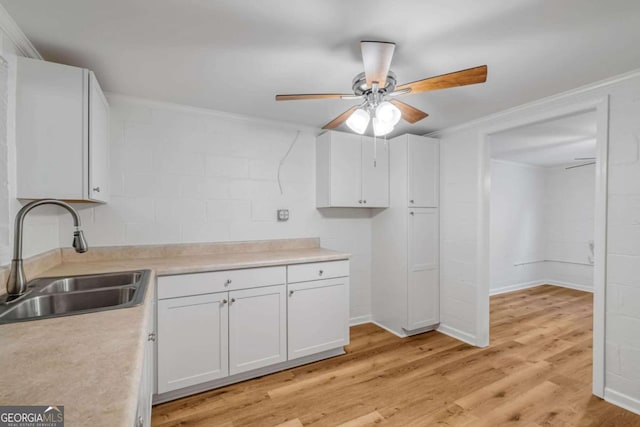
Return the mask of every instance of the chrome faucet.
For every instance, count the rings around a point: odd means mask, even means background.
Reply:
[[[7,282],[7,294],[9,299],[14,299],[22,295],[26,292],[26,287],[27,283],[23,267],[22,251],[23,225],[24,219],[28,212],[38,206],[48,204],[60,206],[66,209],[73,217],[75,229],[73,235],[73,240],[72,245],[77,253],[85,253],[88,249],[88,245],[80,228],[80,217],[77,211],[70,205],[62,201],[54,199],[43,199],[31,202],[20,209],[16,216],[15,222],[14,239],[14,252],[10,271]]]

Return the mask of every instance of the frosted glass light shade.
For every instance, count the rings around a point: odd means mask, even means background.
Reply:
[[[391,124],[391,126],[395,126],[399,121],[401,117],[401,112],[396,106],[391,103],[387,101],[383,101],[377,106],[375,116],[381,121],[385,123]]]
[[[377,136],[383,136],[389,134],[394,129],[394,125],[392,123],[383,121],[379,119],[375,116],[373,119],[373,125],[374,135]]]
[[[358,109],[347,119],[346,123],[349,128],[355,132],[359,134],[363,134],[366,130],[370,120],[370,116],[366,110],[362,109]]]

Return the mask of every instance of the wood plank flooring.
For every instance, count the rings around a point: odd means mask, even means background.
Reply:
[[[156,406],[152,418],[153,426],[277,426],[281,427],[312,426],[362,426],[377,425],[400,426],[496,426],[500,425],[539,426],[640,426],[640,417],[591,395],[592,333],[592,294],[550,286],[539,287],[491,297],[491,345],[483,349],[475,348],[436,332],[400,339],[370,323],[351,328],[351,343],[345,355]]]

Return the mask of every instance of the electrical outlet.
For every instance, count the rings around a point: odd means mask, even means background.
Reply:
[[[289,217],[289,210],[287,209],[281,209],[277,210],[277,217],[278,221],[282,222],[284,221],[288,221]]]

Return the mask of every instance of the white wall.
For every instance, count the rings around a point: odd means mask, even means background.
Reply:
[[[524,164],[491,160],[491,230],[490,234],[491,262],[491,293],[497,293],[543,283],[557,284],[587,290],[593,288],[593,257],[589,244],[594,238],[595,172],[595,165],[566,170],[565,166],[555,167],[537,167]]]
[[[296,127],[217,112],[132,99],[118,96],[109,96],[111,111],[111,202],[98,206],[84,205],[81,210],[86,238],[91,246],[233,241],[320,236],[323,247],[352,253],[351,272],[351,317],[370,315],[371,219],[367,209],[328,209],[320,211],[315,208],[315,129],[304,129],[281,169],[283,195],[276,180],[279,162],[286,153],[296,134]],[[71,224],[61,222],[60,245],[66,246],[71,235]],[[276,222],[276,211],[279,207],[290,209],[290,221]]]
[[[16,70],[17,56],[26,56],[25,52],[20,49],[13,41],[5,29],[9,26],[14,29],[11,34],[15,37],[18,31],[4,10],[0,7],[0,56],[7,64],[7,70],[6,81],[0,82],[0,102],[4,104],[0,120],[0,266],[8,264],[12,256],[13,242],[13,223],[15,215],[22,205],[15,197],[16,193],[16,145],[15,122]],[[61,211],[53,207],[49,208],[45,207],[32,212],[25,221],[24,246],[24,256],[31,256],[58,247],[58,221]]]
[[[547,168],[545,176],[544,231],[545,246],[544,253],[544,263],[546,282],[561,284],[578,288],[593,289],[593,256],[589,244],[594,241],[595,177],[595,165],[566,169],[562,167]]]
[[[441,183],[441,209],[442,219],[441,238],[445,247],[442,252],[441,299],[443,324],[458,328],[460,338],[480,344],[488,343],[488,292],[481,287],[486,273],[482,264],[484,247],[477,243],[483,235],[485,209],[482,197],[486,183],[483,165],[488,152],[482,136],[507,124],[520,124],[535,117],[545,117],[549,111],[569,108],[574,105],[608,97],[609,105],[608,219],[607,220],[606,320],[605,397],[640,412],[640,271],[640,130],[637,119],[640,115],[640,71],[625,76],[498,114],[432,135],[441,137],[442,178]]]
[[[545,259],[545,168],[503,161],[491,160],[491,229],[490,233],[491,263],[491,291],[511,289],[545,281],[544,262],[533,262]],[[516,264],[528,263],[523,265]]]

